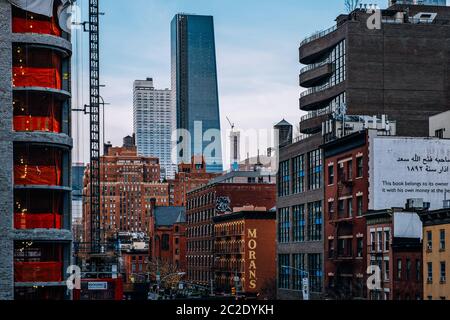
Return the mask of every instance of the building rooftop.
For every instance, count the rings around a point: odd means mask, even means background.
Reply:
[[[176,207],[172,206],[170,207],[156,207],[154,212],[155,216],[155,225],[158,226],[171,226],[177,223],[182,223],[186,222],[185,213],[185,207]]]

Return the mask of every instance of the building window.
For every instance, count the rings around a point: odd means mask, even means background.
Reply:
[[[278,280],[279,278],[278,284],[279,288],[285,289],[289,289],[290,287],[289,282],[290,266],[289,255],[285,254],[283,254],[278,256],[279,266],[279,275]]]
[[[289,169],[290,161],[288,160],[280,163],[278,185],[278,192],[280,197],[286,196],[289,195],[290,174]]]
[[[334,165],[329,165],[328,168],[328,185],[333,185],[334,183]]]
[[[293,193],[296,194],[304,192],[305,190],[304,182],[305,178],[305,167],[304,154],[293,159]]]
[[[427,282],[430,284],[432,284],[433,280],[433,267],[432,262],[428,262],[427,267]]]
[[[406,280],[410,280],[411,270],[412,264],[411,266],[411,261],[412,260],[408,259],[406,261]]]
[[[347,213],[348,217],[353,217],[353,199],[351,198],[349,199],[347,199]]]
[[[441,139],[445,138],[444,137],[444,135],[445,129],[438,129],[440,130],[436,130],[435,133],[435,137]]]
[[[299,205],[293,207],[293,241],[296,242],[301,242],[305,241],[305,205]]]
[[[361,238],[360,237],[357,241],[357,256],[358,258],[362,258],[363,256],[363,239]]]
[[[385,231],[384,234],[385,239],[384,240],[384,251],[387,252],[390,250],[390,231]]]
[[[338,203],[338,214],[341,219],[344,215],[345,209],[345,204],[344,200],[339,200]]]
[[[389,281],[390,277],[390,262],[389,260],[385,260],[384,263],[384,279],[385,281]]]
[[[427,250],[430,251],[431,251],[433,246],[432,237],[432,233],[431,231],[427,231]]]
[[[293,257],[293,289],[296,290],[302,290],[302,279],[303,279],[305,275],[304,271],[306,271],[305,268],[305,254],[294,254]]]
[[[353,178],[353,162],[351,159],[349,162],[348,160],[347,166],[348,180],[352,180]]]
[[[329,252],[328,258],[330,259],[334,258],[334,240],[329,240],[328,243],[328,254]]]
[[[357,178],[361,178],[363,177],[364,165],[363,161],[363,157],[358,157],[357,160]]]
[[[422,274],[421,265],[421,260],[417,259],[416,262],[416,281],[419,282],[421,281],[421,272]]]
[[[310,285],[310,291],[313,292],[322,292],[322,281],[323,277],[322,270],[322,259],[321,254],[309,254],[308,257],[308,266]]]
[[[161,250],[166,251],[170,250],[169,249],[169,235],[165,234],[163,235],[162,236]]]
[[[278,227],[279,241],[281,243],[287,243],[291,240],[289,235],[290,231],[290,215],[289,208],[283,208],[279,210],[279,216],[278,223],[279,229]]]
[[[363,215],[363,198],[362,196],[358,196],[357,199],[357,216],[360,217]]]
[[[322,203],[323,202],[319,201],[318,202],[310,203],[308,205],[308,240],[311,241],[321,241],[322,239]]]
[[[308,175],[309,180],[308,183],[309,190],[316,190],[322,187],[322,154],[320,149],[310,152],[308,155],[309,162]]]
[[[446,235],[445,230],[440,230],[440,249],[441,251],[445,250],[446,246],[445,247]]]
[[[378,252],[382,252],[383,250],[383,240],[382,235],[383,235],[381,231],[380,231],[378,232],[377,233],[378,246],[377,249]]]
[[[445,283],[446,281],[446,262],[441,262],[440,265],[440,281],[441,283]]]
[[[399,259],[397,261],[397,280],[402,280],[402,261],[403,260]]]

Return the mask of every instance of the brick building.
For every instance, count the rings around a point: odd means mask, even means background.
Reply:
[[[210,285],[214,278],[214,228],[213,217],[224,214],[233,212],[233,208],[252,205],[258,207],[273,208],[275,205],[275,184],[263,183],[253,183],[254,179],[254,172],[247,173],[247,183],[233,183],[231,178],[234,174],[238,175],[242,179],[246,172],[235,172],[222,179],[217,178],[207,185],[190,191],[187,196],[186,218],[187,222],[187,276],[189,281],[202,285]],[[256,177],[256,181],[260,180]]]
[[[450,300],[450,282],[447,276],[449,274],[450,258],[450,207],[449,201],[445,201],[444,209],[430,211],[421,213],[421,219],[423,223],[423,233],[424,237],[423,252],[423,276],[424,300]]]
[[[276,263],[275,258],[276,240],[276,210],[268,211],[263,208],[257,208],[251,207],[236,208],[234,213],[213,217],[215,242],[214,249],[214,258],[215,288],[217,292],[230,293],[234,287],[238,295],[253,296],[263,296],[265,291],[270,289],[276,281]]]
[[[206,172],[206,164],[203,157],[199,156],[193,156],[191,163],[180,163],[178,166],[178,171],[175,175],[175,179],[168,181],[170,190],[170,205],[175,206],[185,206],[187,193],[191,190],[206,184],[213,178],[218,176],[218,174]]]
[[[160,169],[159,160],[155,158],[138,156],[135,145],[125,145],[128,139],[124,139],[124,147],[108,148],[106,155],[101,157],[100,173],[101,177],[100,187],[101,187],[100,218],[101,232],[103,241],[119,232],[142,232],[147,233],[149,224],[148,217],[152,199],[156,199],[156,206],[169,206],[169,184],[160,181]],[[90,242],[90,209],[89,202],[90,182],[88,165],[84,179],[84,203],[83,220],[85,233],[84,241]]]
[[[151,209],[149,225],[150,244],[149,248],[150,260],[155,262],[160,261],[169,265],[173,269],[179,271],[186,271],[186,224],[185,207],[175,207],[171,206],[167,207],[160,207],[156,206]]]
[[[422,224],[418,214],[414,212],[407,212],[402,209],[388,209],[390,210],[369,211],[365,216],[367,224],[367,265],[379,267],[380,274],[380,288],[368,289],[367,296],[369,300],[421,300],[423,295],[422,256]]]

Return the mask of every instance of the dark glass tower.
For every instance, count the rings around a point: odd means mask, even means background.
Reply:
[[[171,27],[172,49],[172,88],[174,111],[176,110],[176,122],[174,126],[178,130],[178,162],[190,162],[192,155],[204,155],[208,172],[223,172],[221,145],[217,74],[213,16],[208,16],[177,14],[172,21]]]

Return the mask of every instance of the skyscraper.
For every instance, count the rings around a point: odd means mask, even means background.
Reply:
[[[174,125],[178,130],[178,162],[189,162],[194,155],[204,155],[208,172],[222,172],[223,168],[222,160],[217,75],[213,16],[208,16],[177,14],[172,21],[171,27],[172,53],[172,77],[173,109],[176,113],[176,121]]]
[[[171,109],[171,91],[168,89],[161,90],[155,89],[152,77],[145,80],[135,80],[133,88],[134,92],[133,111],[134,131],[136,135],[136,142],[139,156],[156,157],[160,159],[162,177],[173,178],[175,174],[175,165],[172,164],[171,157],[172,112]]]

